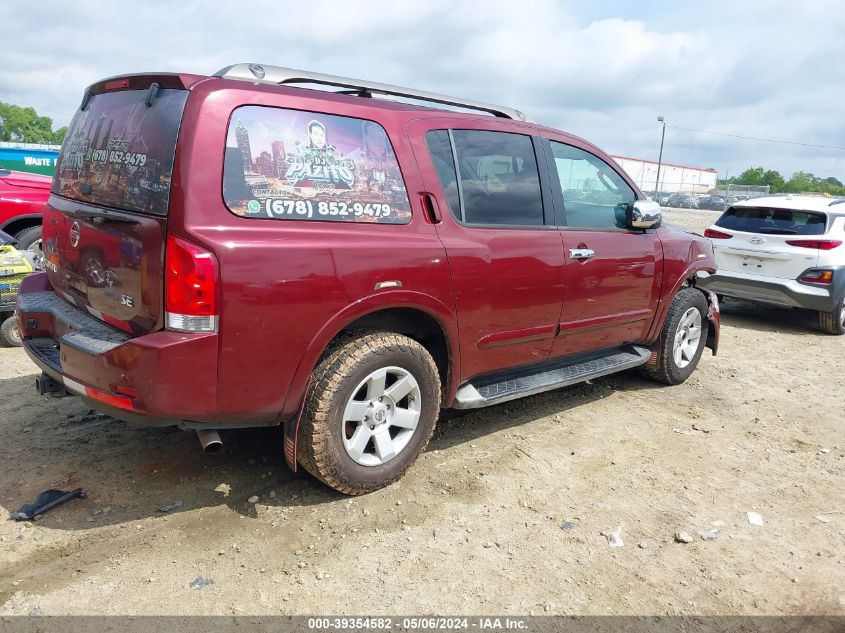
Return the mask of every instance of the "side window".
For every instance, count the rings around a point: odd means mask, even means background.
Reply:
[[[531,138],[520,134],[473,130],[454,130],[452,134],[456,151],[464,221],[471,224],[531,226],[543,225],[543,210],[538,168]]]
[[[636,200],[636,194],[618,173],[603,160],[592,154],[574,147],[556,142],[551,142],[554,161],[562,191],[566,215],[566,226],[574,228],[585,228],[614,230],[626,228],[626,208]]]
[[[448,130],[433,130],[426,133],[426,140],[432,160],[452,214],[457,219],[461,220],[461,211],[456,171]]]
[[[404,224],[410,221],[411,211],[407,193],[397,160],[385,130],[376,122],[340,116],[262,106],[241,106],[234,111],[230,120],[224,157],[223,198],[228,208],[238,216],[284,220],[312,220]]]
[[[443,130],[426,136],[437,172],[453,214],[464,222],[470,224],[516,226],[539,226],[544,224],[542,200],[537,163],[531,138],[520,134],[473,130],[453,130],[451,134],[458,163],[457,170],[452,157],[451,146],[447,145],[449,133]]]

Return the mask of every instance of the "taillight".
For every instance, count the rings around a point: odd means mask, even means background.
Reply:
[[[729,234],[709,228],[704,230],[704,237],[716,239],[729,239],[733,237],[733,235]]]
[[[831,250],[841,245],[843,241],[837,240],[786,240],[786,244],[793,246],[823,250]]]
[[[106,91],[124,89],[129,87],[129,79],[122,79],[112,80],[105,83],[104,87]]]
[[[166,243],[165,266],[165,309],[166,325],[167,329],[191,332],[217,332],[218,312],[218,273],[216,260],[211,253],[193,244],[175,236],[169,235]]]
[[[804,282],[822,284],[830,284],[833,279],[833,271],[821,269],[811,269],[804,272],[798,280]]]

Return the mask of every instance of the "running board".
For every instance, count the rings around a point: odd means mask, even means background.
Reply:
[[[489,406],[578,383],[645,364],[651,355],[650,350],[641,346],[631,345],[613,351],[607,355],[573,362],[546,363],[532,371],[524,371],[505,376],[500,375],[495,378],[480,378],[461,387],[456,394],[454,408],[461,409],[469,409]]]

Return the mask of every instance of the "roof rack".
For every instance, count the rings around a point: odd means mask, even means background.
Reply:
[[[340,87],[347,89],[346,93],[367,96],[378,94],[397,96],[486,112],[498,117],[526,121],[525,115],[517,109],[451,97],[450,96],[386,84],[287,68],[254,64],[241,63],[226,67],[214,73],[215,77],[270,84],[294,84],[309,83]]]

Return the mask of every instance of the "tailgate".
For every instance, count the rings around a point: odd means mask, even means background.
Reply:
[[[104,209],[52,195],[45,209],[42,233],[47,273],[53,287],[78,306],[85,308],[96,317],[133,334],[142,334],[162,327],[163,245],[166,228],[166,218]]]
[[[106,322],[133,334],[141,334],[163,327],[163,261],[172,172],[180,124],[189,90],[166,87],[175,81],[167,76],[133,76],[95,84],[89,89],[66,134],[43,222],[43,245],[47,270],[52,286],[68,300]]]
[[[819,250],[796,246],[790,242],[800,241],[808,236],[821,235],[825,233],[827,217],[822,213],[761,207],[738,207],[729,208],[716,222],[715,226],[726,234],[731,235],[730,239],[713,239],[717,266],[721,270],[763,275],[786,279],[795,279],[808,269],[817,266]]]
[[[714,244],[717,267],[722,270],[758,274],[787,279],[795,279],[808,269],[816,266],[818,261],[818,251],[814,249],[803,249],[788,245],[783,236],[761,235],[748,235],[737,232],[732,240]]]

